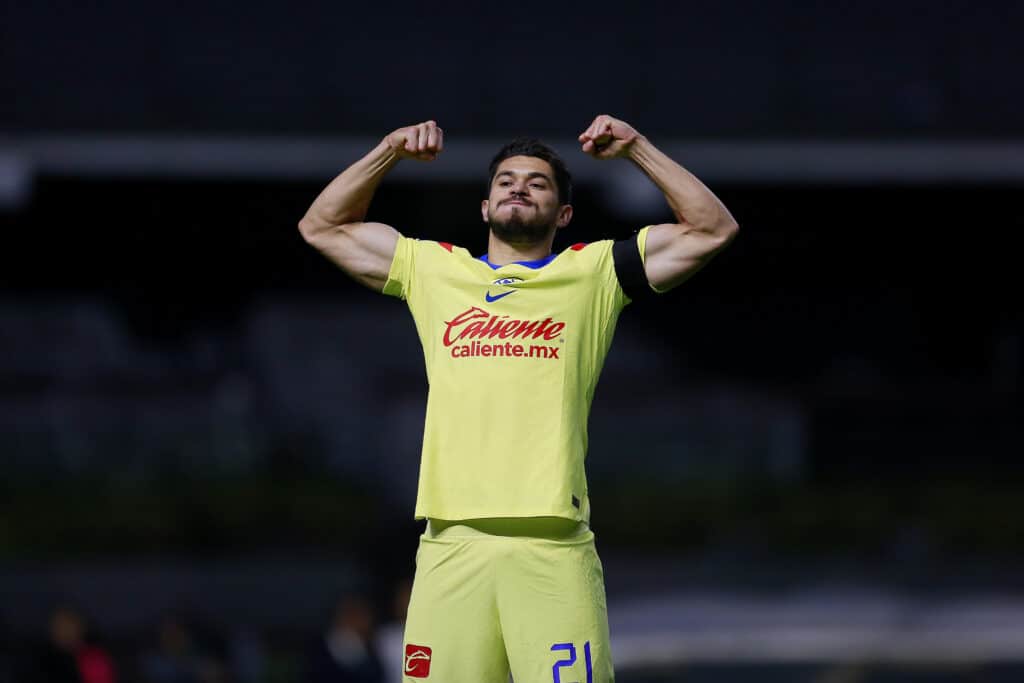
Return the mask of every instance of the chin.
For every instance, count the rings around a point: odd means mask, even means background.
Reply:
[[[553,230],[554,226],[545,224],[533,223],[527,223],[516,218],[506,221],[500,221],[492,220],[489,224],[490,230],[502,241],[511,244],[535,244],[545,241]]]

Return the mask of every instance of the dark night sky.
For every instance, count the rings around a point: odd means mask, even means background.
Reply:
[[[1020,2],[922,1],[833,3],[727,1],[719,2],[593,2],[583,11],[572,4],[513,9],[501,4],[345,3],[262,3],[244,8],[207,3],[185,6],[119,1],[96,4],[7,3],[0,26],[5,68],[0,74],[0,87],[11,94],[0,113],[0,131],[121,131],[268,134],[382,134],[381,127],[432,117],[461,132],[506,135],[510,126],[546,135],[572,130],[599,111],[611,111],[661,137],[776,138],[1007,138],[1024,134],[1024,94],[1013,84],[1023,62],[1018,40],[1024,9]]]

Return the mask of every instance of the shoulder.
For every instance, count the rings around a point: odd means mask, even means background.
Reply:
[[[399,235],[386,282],[381,291],[385,294],[408,300],[419,289],[423,280],[434,278],[450,269],[460,262],[465,263],[473,258],[466,249],[447,242],[422,239]]]
[[[594,262],[609,258],[613,243],[611,240],[601,240],[593,242],[581,242],[570,245],[560,253],[559,258],[564,258],[570,260],[583,262],[588,261]]]
[[[451,257],[460,257],[471,256],[468,250],[464,248],[449,242],[423,239],[415,240],[418,248],[429,255],[442,258]]]
[[[652,293],[648,284],[644,268],[645,247],[647,231],[647,227],[621,240],[616,241],[608,239],[590,243],[580,243],[572,245],[563,252],[567,259],[578,259],[583,272],[590,274],[597,280],[618,292],[625,302],[646,297]]]
[[[569,268],[576,272],[578,276],[587,277],[596,281],[606,281],[614,272],[613,241],[607,239],[590,242],[582,242],[570,245],[560,252],[557,260],[562,262],[560,266]]]
[[[408,238],[402,237],[400,243],[418,263],[428,262],[442,264],[474,258],[467,249],[449,242],[414,238]]]

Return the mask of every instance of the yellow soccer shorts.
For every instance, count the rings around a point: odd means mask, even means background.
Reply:
[[[594,535],[586,525],[558,518],[513,520],[476,520],[454,523],[431,521],[420,540],[404,639],[404,680],[408,683],[508,683],[510,671],[515,683],[610,683],[614,682],[602,567],[595,548]]]

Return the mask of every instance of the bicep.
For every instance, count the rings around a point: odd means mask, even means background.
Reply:
[[[387,224],[368,222],[361,222],[337,226],[320,232],[307,240],[314,247],[358,282],[376,291],[382,291],[387,280],[398,240],[399,232]]]
[[[644,266],[648,281],[655,290],[663,292],[678,286],[702,268],[728,241],[698,230],[684,224],[662,224],[651,226],[648,230],[645,247]]]

